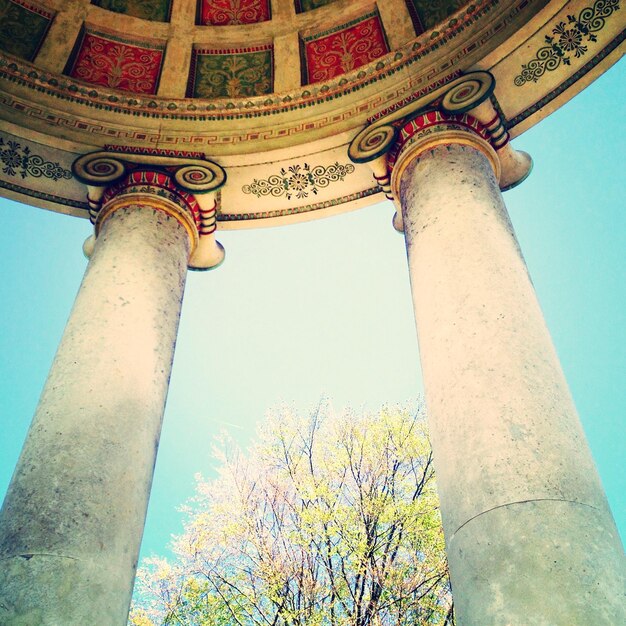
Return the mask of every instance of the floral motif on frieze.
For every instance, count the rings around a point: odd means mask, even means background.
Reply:
[[[274,174],[265,179],[254,179],[252,183],[242,187],[243,193],[252,194],[260,198],[264,196],[280,197],[284,195],[288,201],[294,196],[298,199],[305,199],[311,194],[316,195],[320,188],[328,187],[331,183],[343,181],[347,175],[355,171],[354,165],[336,162],[328,166],[319,165],[311,167],[307,162],[302,165],[297,164],[281,169],[279,174]]]
[[[426,31],[443,22],[465,4],[467,0],[439,0],[435,2],[432,0],[407,0],[407,6],[417,33],[419,34]]]
[[[23,146],[18,142],[11,140],[6,141],[0,137],[0,162],[2,166],[2,172],[9,176],[21,176],[22,180],[28,177],[40,178],[42,177],[57,181],[63,179],[71,179],[72,175],[71,171],[62,167],[58,162],[54,162],[48,161],[39,155],[33,154],[28,146]]]
[[[378,14],[370,14],[363,19],[340,28],[303,39],[306,65],[307,83],[315,83],[331,79],[339,75],[349,72],[382,56],[388,52],[388,47]]]
[[[271,44],[248,49],[218,50],[194,50],[191,68],[191,75],[187,93],[188,97],[209,98],[221,98],[228,97],[232,98],[256,96],[271,93],[273,88],[273,52]]]
[[[306,12],[330,4],[336,0],[295,0],[295,4],[296,12],[299,13]]]
[[[140,94],[156,94],[157,87],[163,59],[163,48],[133,45],[111,38],[85,32],[68,75],[89,83]]]
[[[34,59],[52,20],[53,14],[27,2],[20,0],[0,0],[0,50],[4,51],[29,61]]]
[[[554,26],[550,35],[545,36],[545,45],[537,51],[534,58],[522,66],[520,74],[515,77],[514,82],[516,86],[521,86],[529,82],[535,82],[547,72],[553,71],[562,65],[570,65],[572,54],[576,59],[583,56],[589,51],[589,45],[598,41],[595,33],[603,29],[606,23],[606,19],[619,9],[620,0],[596,0],[592,6],[585,7],[578,15],[567,15],[567,21],[561,21]]]
[[[92,0],[92,4],[96,5],[104,9],[148,20],[155,21],[165,22],[169,21],[171,6],[171,0]]]
[[[217,25],[215,26],[246,24],[256,23],[266,21],[270,19],[270,0],[200,0],[200,12],[199,22],[203,25]]]

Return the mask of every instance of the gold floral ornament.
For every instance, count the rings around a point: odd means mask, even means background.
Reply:
[[[280,197],[284,196],[289,200],[294,196],[299,199],[304,199],[311,193],[316,195],[320,188],[328,187],[333,182],[343,181],[347,175],[355,172],[355,167],[351,164],[341,164],[337,162],[329,166],[320,165],[312,167],[306,163],[302,165],[296,164],[281,169],[279,174],[272,175],[265,179],[254,179],[252,184],[242,186],[242,191],[247,194],[253,194],[259,198],[266,196]]]
[[[592,6],[584,8],[577,17],[573,15],[567,15],[567,22],[561,20],[552,30],[552,36],[546,35],[545,40],[547,45],[540,48],[537,52],[534,59],[523,65],[520,74],[515,77],[514,83],[517,87],[529,82],[535,82],[548,71],[553,71],[562,65],[570,65],[571,53],[576,58],[580,58],[588,52],[588,43],[597,43],[597,36],[593,34],[603,29],[606,23],[606,19],[619,9],[620,0],[596,0]]]
[[[47,161],[39,155],[32,153],[28,146],[23,146],[19,143],[11,140],[7,141],[0,137],[0,165],[2,168],[2,173],[12,177],[20,175],[23,180],[28,177],[39,178],[43,177],[56,181],[63,179],[70,179],[72,175],[71,171],[62,167],[58,162]]]

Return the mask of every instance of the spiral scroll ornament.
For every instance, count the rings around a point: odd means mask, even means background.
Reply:
[[[175,182],[184,190],[195,194],[201,194],[215,191],[224,185],[226,181],[226,173],[224,169],[216,163],[204,160],[201,164],[192,164],[181,167],[177,169],[174,175]]]
[[[274,174],[265,179],[254,179],[251,184],[247,184],[242,187],[243,193],[255,195],[259,198],[270,195],[274,197],[280,197],[285,196],[288,201],[294,196],[298,199],[307,198],[311,193],[316,195],[321,188],[327,187],[332,183],[343,181],[345,177],[355,171],[355,167],[351,163],[345,164],[335,163],[327,166],[323,165],[311,166],[307,163],[302,164],[294,164],[280,170],[280,174]]]
[[[94,152],[80,157],[72,164],[72,170],[76,178],[87,186],[90,218],[96,232],[86,243],[84,249],[86,255],[90,256],[94,249],[94,243],[104,223],[115,211],[138,204],[175,218],[187,232],[190,240],[189,269],[206,270],[218,266],[224,258],[224,250],[214,237],[217,226],[217,201],[215,192],[226,183],[226,171],[218,164],[205,158],[201,153],[191,154],[142,149],[112,147],[114,151],[109,150]]]
[[[544,40],[545,44],[536,51],[535,57],[521,66],[520,73],[514,78],[514,84],[518,87],[531,82],[536,83],[545,73],[554,71],[563,64],[570,65],[572,55],[577,59],[585,55],[598,40],[596,33],[605,27],[607,18],[620,9],[620,0],[596,0],[593,5],[585,7],[578,15],[567,15],[567,21],[562,20],[552,27],[550,35],[545,35]]]
[[[472,72],[446,92],[442,99],[440,107],[443,112],[457,114],[466,113],[476,107],[490,97],[494,90],[495,86],[495,79],[492,74],[485,72]]]
[[[397,128],[390,124],[370,126],[363,129],[353,140],[349,147],[348,152],[349,158],[356,163],[365,163],[374,160],[387,152],[393,145],[397,136]]]
[[[117,182],[125,176],[127,170],[124,162],[117,157],[103,152],[96,152],[79,157],[72,165],[72,170],[75,177],[84,184],[97,187],[105,187]]]

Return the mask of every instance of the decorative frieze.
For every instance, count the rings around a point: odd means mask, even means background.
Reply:
[[[317,212],[323,212],[329,209],[343,205],[353,203],[376,195],[379,191],[377,187],[373,186],[364,190],[334,198],[320,201],[300,206],[291,206],[284,208],[250,212],[251,213],[231,213],[219,211],[217,217],[217,221],[222,223],[235,222],[246,222],[259,221],[279,218],[283,219],[298,215]]]
[[[545,45],[538,49],[534,58],[522,65],[520,74],[515,77],[514,84],[519,87],[529,82],[536,82],[547,72],[554,71],[562,65],[571,65],[571,55],[578,59],[588,53],[591,46],[597,42],[596,33],[605,27],[607,19],[616,11],[620,9],[620,0],[596,0],[593,5],[585,7],[578,15],[567,15],[567,21],[560,21],[552,29],[551,34],[545,36]]]
[[[281,168],[280,173],[270,176],[266,179],[254,179],[251,184],[247,184],[242,187],[243,193],[252,194],[260,198],[264,196],[284,197],[288,200],[295,196],[298,200],[306,198],[311,194],[316,195],[320,188],[324,188],[335,182],[343,181],[347,175],[352,173],[356,170],[352,164],[341,164],[337,162],[328,166],[319,165],[311,167],[308,163],[291,165],[287,168]]]
[[[37,178],[46,178],[56,181],[63,179],[71,179],[72,175],[71,171],[62,167],[58,162],[54,162],[48,161],[39,155],[32,152],[28,146],[24,146],[18,142],[11,140],[6,141],[0,137],[0,160],[2,167],[2,173],[12,177],[19,176],[23,179],[30,177]]]

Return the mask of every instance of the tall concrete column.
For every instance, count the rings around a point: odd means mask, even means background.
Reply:
[[[392,176],[392,186],[401,203],[425,391],[458,626],[593,626],[626,624],[623,549],[498,186],[500,161],[477,120],[462,115],[447,123],[443,115],[411,122],[404,135]]]
[[[0,623],[4,626],[120,626],[126,623],[161,427],[190,252],[194,241],[194,222],[181,203],[163,195],[162,187],[151,190],[143,179],[142,193],[128,193],[128,187],[108,195],[96,223],[98,238],[0,514]]]

